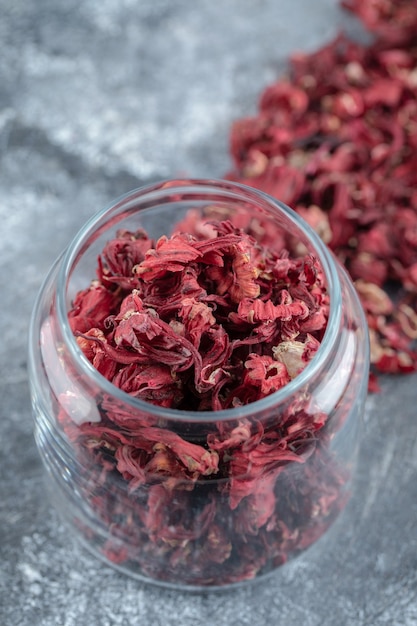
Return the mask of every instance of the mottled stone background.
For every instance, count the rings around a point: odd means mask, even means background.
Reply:
[[[143,585],[107,568],[84,552],[61,525],[45,496],[40,461],[33,441],[26,364],[27,326],[35,295],[48,268],[88,216],[122,193],[149,181],[184,174],[199,177],[219,177],[229,169],[228,130],[233,119],[254,112],[261,88],[283,72],[288,54],[297,49],[312,50],[333,37],[342,26],[358,37],[364,34],[339,10],[335,0],[93,0],[0,0],[0,347],[0,626],[116,626],[151,624],[155,626],[261,626],[266,625],[307,626],[416,625],[417,621],[417,463],[416,376],[384,381],[382,394],[368,401],[356,493],[347,512],[331,532],[309,552],[257,586],[219,593],[187,594]]]

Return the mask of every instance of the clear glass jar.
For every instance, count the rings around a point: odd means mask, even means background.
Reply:
[[[227,181],[169,181],[133,191],[89,220],[53,267],[39,293],[31,323],[29,361],[36,439],[46,470],[52,498],[63,518],[91,551],[131,576],[178,588],[222,587],[251,580],[274,570],[317,540],[335,520],[349,498],[367,388],[369,360],[367,326],[356,292],[348,277],[312,229],[289,208],[263,193]],[[84,356],[71,331],[67,315],[76,294],[86,288],[95,274],[97,257],[118,229],[145,229],[154,238],[170,233],[174,224],[186,217],[189,224],[197,216],[221,216],[239,224],[256,224],[252,231],[268,232],[271,247],[285,235],[296,253],[312,252],[321,263],[330,297],[329,319],[322,343],[313,359],[288,385],[259,401],[226,410],[194,412],[163,408],[131,397],[103,377]],[[270,454],[283,447],[289,432],[304,420],[313,425],[310,438],[293,442],[288,454]],[[200,472],[171,475],[168,457],[190,469],[190,454],[197,458]],[[145,471],[140,461],[142,454],[162,455],[159,463],[148,464]]]

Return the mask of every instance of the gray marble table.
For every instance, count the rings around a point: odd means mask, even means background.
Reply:
[[[97,562],[74,542],[49,505],[43,484],[41,465],[33,439],[26,364],[27,325],[35,295],[50,265],[88,216],[122,193],[149,181],[180,175],[219,177],[230,167],[227,142],[231,120],[255,112],[259,91],[283,71],[288,54],[297,49],[312,50],[332,38],[343,25],[355,36],[363,36],[352,20],[340,12],[335,0],[200,0],[194,3],[186,0],[36,0],[0,0],[0,332],[0,626],[117,626],[149,624],[156,626],[267,625],[306,626],[417,625],[417,377],[383,380],[383,393],[368,400],[356,491],[348,509],[328,536],[304,555],[257,585],[219,593],[183,593],[138,583]]]

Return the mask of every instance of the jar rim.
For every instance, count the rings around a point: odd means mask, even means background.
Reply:
[[[138,411],[171,421],[196,421],[200,423],[241,419],[267,410],[274,406],[282,403],[301,389],[318,374],[331,352],[338,338],[342,312],[341,305],[341,290],[336,263],[330,251],[317,234],[296,212],[284,203],[261,191],[242,184],[220,179],[168,179],[152,184],[139,187],[124,194],[91,217],[77,233],[65,251],[60,265],[57,283],[56,298],[57,317],[62,336],[73,360],[85,375],[93,380],[98,389]],[[107,217],[133,200],[157,200],[174,193],[191,195],[196,192],[200,197],[203,193],[211,194],[215,192],[222,195],[225,199],[240,196],[242,201],[263,205],[268,209],[282,214],[301,232],[305,235],[316,253],[325,274],[330,303],[328,321],[322,341],[315,355],[302,371],[283,387],[263,398],[242,406],[219,410],[191,411],[162,407],[131,396],[108,380],[94,367],[84,354],[76,341],[69,323],[66,296],[69,276],[83,248]]]

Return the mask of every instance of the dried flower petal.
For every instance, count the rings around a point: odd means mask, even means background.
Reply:
[[[156,244],[155,248],[151,248],[146,252],[144,260],[133,268],[135,275],[139,276],[145,281],[150,281],[163,275],[167,272],[176,272],[183,271],[186,264],[201,257],[201,253],[192,245],[192,241],[189,241],[187,236],[183,234],[175,234],[169,239],[165,236],[161,237]]]
[[[113,294],[107,290],[104,286],[94,280],[88,289],[78,292],[68,316],[70,325],[73,332],[86,332],[95,327],[99,329],[103,329],[104,321],[112,312],[117,302]]]
[[[107,243],[103,250],[102,256],[99,258],[98,279],[105,285],[111,283],[119,285],[124,289],[131,289],[135,288],[137,281],[133,273],[133,268],[143,260],[146,253],[153,243],[144,231],[140,230],[135,233],[125,230],[121,230],[117,232],[116,237]]]
[[[280,389],[289,382],[289,378],[287,370],[283,363],[278,363],[268,356],[261,356],[254,354],[250,354],[244,366],[248,371],[245,377],[245,381],[254,385],[260,387],[262,396],[267,395]]]

